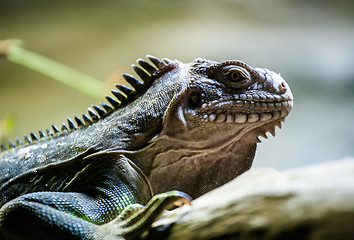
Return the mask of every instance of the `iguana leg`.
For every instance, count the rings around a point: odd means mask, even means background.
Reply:
[[[25,195],[11,201],[3,206],[0,211],[0,227],[2,231],[6,231],[9,239],[90,239],[94,240],[103,239],[133,239],[139,237],[143,234],[148,231],[154,221],[161,215],[164,210],[168,209],[173,205],[179,205],[190,202],[190,197],[186,194],[176,191],[172,191],[154,196],[144,208],[138,204],[134,204],[128,207],[117,217],[108,223],[100,225],[93,222],[85,218],[92,215],[99,216],[99,212],[94,213],[97,209],[93,207],[94,201],[89,196],[78,193],[68,193],[40,192]],[[107,208],[102,208],[102,219],[107,213]]]
[[[109,206],[112,206],[108,199],[104,202],[108,205],[101,205],[97,199],[82,193],[41,192],[37,192],[18,197],[4,205],[0,210],[0,226],[1,232],[5,232],[9,239],[85,239],[89,236],[93,236],[97,230],[100,221],[105,222],[107,218],[111,218],[118,214]]]
[[[168,192],[156,195],[149,201],[145,207],[142,207],[142,205],[136,204],[127,207],[121,214],[118,218],[108,223],[101,226],[100,234],[107,232],[113,233],[114,235],[123,237],[125,239],[134,239],[140,237],[149,230],[153,222],[160,217],[163,212],[164,211],[169,209],[173,206],[180,206],[184,204],[190,204],[191,199],[190,196],[182,192],[175,191]]]

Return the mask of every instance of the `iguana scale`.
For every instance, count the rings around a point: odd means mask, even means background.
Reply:
[[[291,110],[293,97],[289,87],[281,76],[264,68],[254,68],[240,61],[233,60],[218,62],[198,58],[191,64],[148,56],[152,64],[141,59],[132,67],[142,80],[127,74],[122,75],[132,87],[116,84],[117,90],[111,90],[115,98],[105,96],[109,104],[94,105],[81,118],[75,117],[75,123],[71,119],[59,129],[53,125],[52,130],[39,131],[39,137],[32,133],[25,137],[25,144],[19,138],[16,143],[10,142],[8,151],[2,144],[0,158],[0,239],[128,239],[139,237],[168,206],[177,202],[188,202],[188,195],[195,198],[229,181],[250,168],[259,138],[269,132],[273,134],[276,126],[280,126]]]

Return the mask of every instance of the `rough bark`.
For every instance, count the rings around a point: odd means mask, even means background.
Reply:
[[[317,165],[280,172],[270,169],[260,169],[250,170],[229,183],[194,200],[191,206],[186,205],[168,213],[154,224],[154,228],[147,237],[147,239],[231,239],[319,239],[354,239],[354,157]]]

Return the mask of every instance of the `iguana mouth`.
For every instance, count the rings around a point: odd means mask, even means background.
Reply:
[[[243,100],[239,99],[229,100],[211,104],[213,105],[206,104],[201,107],[207,109],[207,113],[203,115],[203,119],[206,121],[224,123],[222,122],[230,123],[234,123],[241,124],[245,123],[266,122],[284,117],[288,115],[292,108],[293,102],[291,98],[282,98],[276,95],[272,95],[264,96],[265,98],[256,99],[252,97],[260,95],[250,95],[251,97]],[[277,98],[280,98],[279,101],[273,101]]]

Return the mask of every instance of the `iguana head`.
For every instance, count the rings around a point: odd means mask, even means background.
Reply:
[[[274,135],[275,127],[279,126],[292,109],[292,94],[288,85],[280,75],[263,68],[254,68],[240,61],[232,61],[216,62],[198,58],[192,64],[185,64],[175,61],[176,74],[172,74],[168,81],[174,83],[174,95],[164,113],[162,124],[162,130],[158,136],[152,140],[152,144],[145,153],[147,158],[152,157],[150,168],[146,173],[151,182],[155,192],[163,192],[170,189],[176,189],[184,191],[196,197],[229,181],[243,172],[250,168],[260,136],[266,137],[266,131]],[[155,150],[159,151],[149,156],[149,151]]]
[[[232,141],[241,140],[247,143],[255,143],[259,141],[257,136],[265,136],[266,131],[274,132],[274,127],[280,124],[292,109],[292,94],[288,85],[280,75],[263,68],[253,68],[240,61],[226,61],[219,63],[199,58],[187,67],[188,71],[185,75],[186,85],[180,90],[171,103],[164,116],[163,130],[161,135],[179,141],[185,141],[190,146],[210,148],[226,144]]]

